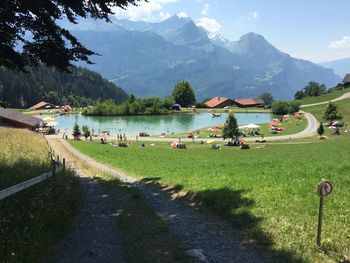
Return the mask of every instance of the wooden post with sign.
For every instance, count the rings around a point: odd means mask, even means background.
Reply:
[[[323,208],[324,202],[324,197],[328,196],[333,190],[333,186],[331,182],[328,180],[322,179],[318,186],[317,192],[320,198],[319,211],[318,221],[317,238],[317,245],[320,246],[321,246],[321,242],[322,226]]]

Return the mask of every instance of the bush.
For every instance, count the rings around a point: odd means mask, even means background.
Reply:
[[[278,115],[284,115],[290,112],[290,106],[288,102],[284,101],[277,101],[272,104],[272,110],[273,114]]]
[[[282,101],[277,101],[272,104],[272,110],[273,114],[278,115],[284,115],[289,113],[291,114],[299,111],[300,109],[300,103],[295,101],[290,102]]]

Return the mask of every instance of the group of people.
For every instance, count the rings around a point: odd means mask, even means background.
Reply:
[[[127,138],[125,133],[123,134],[117,134],[117,139],[120,141],[127,141]]]

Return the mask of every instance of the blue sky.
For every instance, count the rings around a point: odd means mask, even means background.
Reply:
[[[295,57],[310,60],[314,62],[322,62],[341,58],[350,57],[350,21],[349,16],[350,0],[245,0],[150,0],[138,7],[131,7],[124,11],[116,9],[116,17],[138,20],[158,22],[176,14],[190,17],[198,24],[213,32],[218,33],[231,40],[238,40],[241,35],[250,32],[260,33],[271,43],[279,49]]]

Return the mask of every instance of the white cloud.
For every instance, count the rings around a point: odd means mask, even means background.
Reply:
[[[259,13],[255,11],[250,11],[248,15],[248,20],[255,20],[259,18]]]
[[[350,48],[350,36],[344,36],[341,40],[333,41],[330,43],[329,48],[334,50],[338,51]]]
[[[198,26],[200,26],[207,30],[208,32],[213,33],[218,32],[221,28],[221,26],[219,22],[212,18],[204,17],[203,17],[199,19],[196,24]]]
[[[209,4],[205,4],[201,12],[201,13],[203,16],[207,16],[209,12],[210,5]]]
[[[147,2],[142,2],[137,6],[129,5],[126,10],[119,8],[114,8],[115,16],[118,18],[126,18],[135,21],[158,21],[163,20],[170,17],[170,14],[164,8],[165,5],[179,1],[180,0],[150,0]]]
[[[183,12],[179,12],[181,13],[177,13],[177,16],[181,18],[188,18],[189,17],[187,13]]]

